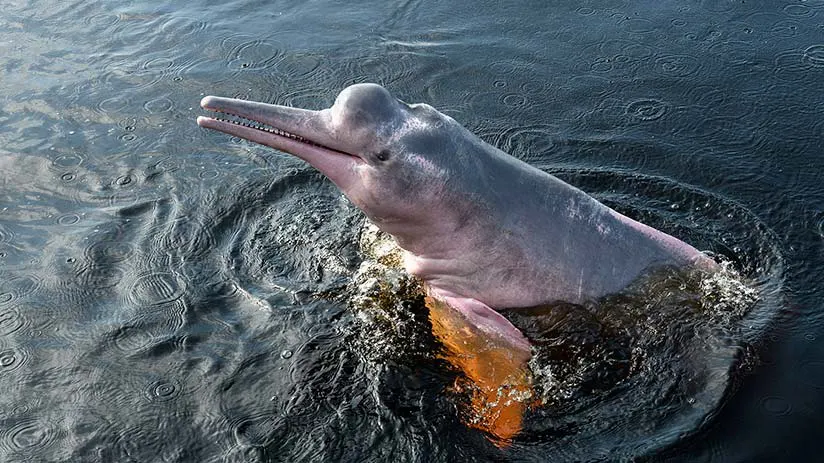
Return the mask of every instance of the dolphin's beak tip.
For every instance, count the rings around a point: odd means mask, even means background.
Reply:
[[[207,118],[203,116],[198,116],[196,120],[198,126],[203,126],[205,121]]]
[[[209,108],[216,97],[209,95],[211,96],[206,96],[200,100],[200,106],[205,109]]]

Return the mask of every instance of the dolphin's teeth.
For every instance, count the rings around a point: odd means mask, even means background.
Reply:
[[[248,120],[247,119],[237,120],[217,117],[216,120],[253,129],[263,131],[305,143],[315,145],[316,144],[298,135],[290,133],[278,128],[260,124],[256,121]],[[227,113],[220,111],[215,111],[223,114],[227,114],[234,117],[231,113]]]

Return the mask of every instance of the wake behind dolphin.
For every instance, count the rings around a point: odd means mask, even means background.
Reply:
[[[452,119],[426,104],[406,104],[392,97],[387,90],[377,84],[357,84],[342,90],[331,108],[317,111],[211,96],[202,99],[202,108],[236,117],[231,119],[198,116],[199,125],[275,148],[303,159],[327,176],[376,226],[393,237],[404,253],[405,270],[423,280],[428,296],[459,311],[471,325],[526,351],[530,345],[522,333],[494,309],[530,307],[557,301],[579,303],[620,291],[643,273],[655,267],[669,265],[715,268],[712,260],[688,244],[616,212],[580,190],[489,145]]]

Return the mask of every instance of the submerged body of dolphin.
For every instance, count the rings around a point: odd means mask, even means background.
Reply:
[[[197,124],[290,153],[304,160],[322,172],[383,231],[393,236],[404,252],[404,267],[424,282],[429,295],[460,311],[471,324],[527,350],[529,345],[521,332],[493,309],[528,307],[561,300],[576,303],[620,291],[647,269],[661,265],[695,265],[710,268],[715,264],[692,246],[612,210],[580,190],[489,145],[445,115],[425,104],[408,105],[395,99],[383,88],[374,84],[357,84],[342,90],[331,108],[315,111],[234,99],[206,96],[201,103],[204,109],[241,117],[244,121],[199,117]]]

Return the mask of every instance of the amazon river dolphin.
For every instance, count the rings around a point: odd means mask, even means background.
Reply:
[[[612,210],[584,192],[489,145],[448,116],[425,104],[407,104],[392,97],[388,91],[377,84],[357,84],[342,90],[331,108],[316,111],[213,96],[202,98],[201,107],[228,116],[198,117],[198,125],[268,146],[302,158],[329,178],[374,224],[393,237],[404,252],[405,270],[423,280],[428,295],[461,312],[472,325],[527,350],[530,346],[522,333],[494,309],[529,307],[559,301],[578,303],[622,290],[647,269],[664,265],[715,267],[712,260],[688,244]]]

